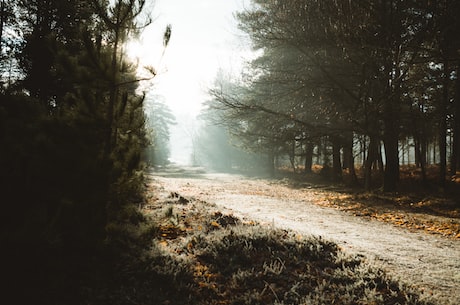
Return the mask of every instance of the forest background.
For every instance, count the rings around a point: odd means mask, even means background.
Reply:
[[[1,264],[8,282],[3,288],[18,304],[45,299],[48,304],[79,303],[81,299],[97,298],[96,293],[120,284],[129,273],[132,262],[148,245],[149,228],[138,208],[144,201],[144,153],[149,144],[149,130],[144,110],[145,94],[137,90],[139,82],[151,80],[157,73],[154,67],[145,67],[149,75],[140,79],[136,73],[138,65],[127,58],[124,43],[152,22],[145,10],[146,0],[23,0],[15,1],[1,0],[0,5],[1,76],[0,109],[0,186],[2,201],[0,240],[3,250]],[[400,174],[400,153],[405,144],[412,146],[424,182],[428,163],[436,164],[438,185],[444,189],[460,167],[460,40],[458,18],[460,7],[458,1],[311,1],[292,0],[288,1],[254,1],[254,8],[238,15],[241,27],[250,37],[260,56],[252,62],[239,81],[220,79],[211,91],[207,109],[203,116],[224,126],[243,148],[267,157],[268,170],[274,170],[276,157],[287,156],[292,159],[302,154],[307,173],[312,167],[313,155],[321,155],[323,165],[330,165],[329,175],[335,180],[341,178],[344,167],[355,181],[355,154],[363,154],[364,188],[371,189],[373,164],[380,164],[384,191],[397,191]],[[167,47],[171,33],[169,25],[165,30],[163,48]]]
[[[232,141],[247,150],[266,156],[265,166],[272,173],[284,160],[293,170],[302,169],[309,174],[316,164],[324,169],[323,173],[333,181],[341,181],[346,173],[347,180],[354,184],[360,183],[367,191],[378,186],[389,192],[398,191],[401,167],[410,165],[412,173],[426,186],[429,180],[444,189],[448,180],[454,179],[459,168],[460,118],[460,96],[459,65],[460,51],[458,15],[460,7],[456,1],[377,1],[360,2],[313,1],[254,1],[253,9],[237,14],[240,28],[248,34],[258,57],[252,60],[239,78],[229,77],[224,71],[218,75],[203,116],[210,122],[222,126],[233,135]],[[231,154],[227,154],[227,164],[232,162]]]

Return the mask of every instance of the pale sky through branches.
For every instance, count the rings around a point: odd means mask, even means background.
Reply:
[[[149,90],[152,94],[164,96],[167,103],[175,113],[198,113],[201,103],[206,97],[207,88],[211,85],[219,68],[233,73],[240,69],[244,58],[248,53],[250,48],[242,33],[237,28],[237,23],[233,16],[234,12],[244,9],[243,0],[156,0],[153,6],[148,8],[152,13],[154,21],[143,33],[139,41],[132,43],[128,52],[140,60],[140,65],[151,65],[157,70],[158,74]],[[172,25],[172,34],[170,42],[162,57],[163,33],[168,23]]]
[[[161,96],[177,118],[179,124],[172,129],[172,159],[181,163],[188,163],[191,151],[190,130],[191,126],[187,126],[199,112],[202,104],[207,98],[207,90],[213,83],[215,75],[220,68],[230,73],[238,73],[242,66],[244,61],[250,54],[250,47],[248,41],[238,29],[234,13],[248,7],[249,0],[155,0],[153,6],[146,8],[152,12],[153,24],[146,28],[138,41],[133,43],[129,47],[129,52],[131,56],[139,58],[140,65],[151,65],[157,70],[158,74],[152,85],[148,87],[148,97]],[[171,40],[163,55],[163,33],[169,23],[172,27]]]

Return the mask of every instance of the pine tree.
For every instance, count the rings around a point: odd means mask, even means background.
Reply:
[[[144,95],[136,93],[138,82],[135,65],[125,58],[122,47],[127,38],[139,28],[134,22],[144,6],[140,3],[131,5],[125,1],[119,1],[118,6],[110,6],[108,1],[78,0],[21,0],[16,11],[22,26],[21,47],[16,57],[23,79],[18,79],[0,98],[0,187],[6,200],[2,201],[3,215],[1,226],[1,241],[8,250],[6,254],[10,263],[4,274],[11,276],[10,291],[18,303],[41,302],[50,304],[79,303],[81,285],[89,285],[90,277],[110,277],[109,270],[114,270],[121,262],[120,258],[140,249],[136,227],[143,219],[136,208],[142,202],[143,186],[141,154],[147,143],[145,126]],[[114,41],[115,36],[109,20],[117,10],[126,17],[125,23],[119,24],[118,44]],[[19,295],[17,287],[30,286],[30,293]],[[29,268],[36,271],[27,275]]]
[[[159,99],[155,99],[151,104],[148,110],[148,117],[147,124],[150,135],[150,141],[147,152],[147,160],[150,165],[159,166],[163,166],[169,163],[170,152],[169,148],[170,134],[170,126],[175,125],[176,123],[176,119],[167,105]]]

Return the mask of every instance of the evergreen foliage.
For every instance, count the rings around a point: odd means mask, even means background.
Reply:
[[[457,1],[368,1],[364,3],[357,1],[320,1],[312,0],[264,1],[254,0],[251,8],[238,14],[241,29],[248,34],[259,56],[248,64],[249,72],[243,80],[231,85],[215,86],[210,92],[213,97],[212,108],[221,111],[228,126],[239,126],[238,134],[249,142],[262,144],[252,149],[277,156],[291,150],[290,157],[300,155],[307,160],[304,164],[311,164],[312,153],[310,147],[314,146],[317,155],[324,154],[324,147],[331,151],[331,156],[323,156],[323,166],[330,167],[327,161],[332,160],[332,176],[339,179],[344,165],[354,173],[354,167],[344,164],[354,164],[355,146],[362,145],[365,156],[362,161],[365,174],[365,187],[369,189],[373,164],[379,163],[383,173],[383,190],[396,191],[398,186],[401,148],[404,143],[413,143],[416,157],[416,165],[420,167],[424,180],[429,146],[436,147],[439,157],[439,178],[442,186],[446,183],[447,161],[451,161],[451,175],[457,171],[459,148],[458,116],[459,76],[458,20],[453,17],[460,8]],[[452,135],[452,145],[450,150],[447,140]],[[435,130],[422,127],[435,125]]]
[[[146,118],[143,109],[145,97],[136,93],[137,85],[136,66],[125,59],[123,43],[149,22],[137,23],[146,1],[138,0],[120,0],[113,2],[98,0],[20,0],[7,13],[16,15],[17,23],[12,22],[10,17],[4,18],[5,7],[2,0],[2,91],[0,95],[0,187],[2,202],[0,240],[3,250],[1,262],[3,275],[8,279],[4,301],[10,304],[81,304],[86,293],[82,287],[91,287],[117,273],[128,257],[137,255],[147,247],[137,228],[144,218],[136,209],[143,201],[144,176],[141,155],[147,144]],[[14,43],[20,46],[10,55],[16,70],[6,70],[4,54],[12,50],[5,29],[19,33]]]
[[[170,133],[170,126],[175,125],[176,121],[174,116],[169,108],[165,103],[158,99],[151,104],[147,111],[148,114],[147,127],[150,134],[150,142],[147,148],[146,154],[147,152],[146,158],[149,165],[162,166],[169,164],[170,151],[169,147]]]

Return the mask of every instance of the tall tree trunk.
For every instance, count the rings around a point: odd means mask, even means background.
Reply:
[[[404,141],[402,141],[401,148],[402,155],[400,156],[402,157],[401,160],[401,164],[404,165],[406,164],[406,152],[405,148],[406,146],[406,142]]]
[[[366,191],[368,191],[371,189],[372,181],[372,166],[374,162],[378,160],[378,140],[375,136],[371,136],[368,148],[367,157],[365,163],[364,176],[365,180],[364,185]]]
[[[454,119],[453,138],[453,142],[452,157],[451,162],[450,173],[453,177],[460,168],[460,62],[457,65],[457,78],[455,84],[455,88],[454,111]]]
[[[395,108],[397,100],[389,100],[387,103],[384,116],[384,122],[385,126],[383,142],[384,142],[385,160],[384,180],[383,189],[386,192],[392,192],[396,191],[399,180],[399,172],[400,168],[399,159],[399,124],[398,115]]]
[[[342,148],[344,149],[343,159],[344,165],[343,167],[349,170],[350,177],[352,186],[353,185],[357,185],[358,181],[355,168],[354,155],[353,149],[354,141],[353,133],[349,133],[351,134],[347,137],[346,145]]]
[[[317,142],[317,149],[316,160],[316,164],[321,164],[321,160],[323,153],[323,144],[324,146],[323,140],[321,137]]]
[[[413,137],[414,142],[414,146],[415,164],[416,168],[420,168],[421,166],[421,143],[419,139],[419,137],[421,136],[417,135]]]
[[[396,135],[391,135],[389,134],[384,137],[384,145],[386,160],[385,164],[384,179],[384,183],[383,190],[386,192],[392,192],[396,191],[399,180],[399,158],[398,139]]]
[[[311,173],[312,171],[313,159],[313,155],[314,145],[309,141],[307,141],[305,149],[305,173]]]
[[[448,88],[449,76],[449,72],[448,61],[446,58],[444,61],[443,90],[443,95],[441,100],[439,122],[439,149],[440,159],[439,178],[439,182],[441,187],[445,187],[447,170],[447,134],[447,108],[449,96]]]
[[[273,151],[272,151],[268,153],[267,157],[267,166],[268,172],[271,178],[275,176],[275,155]]]
[[[423,182],[424,183],[428,182],[427,181],[426,169],[427,163],[427,143],[426,134],[423,134],[423,136],[421,136],[421,141],[420,139],[421,144],[420,155],[420,164]]]
[[[333,137],[332,140],[333,152],[333,156],[332,177],[333,181],[340,181],[342,178],[342,172],[341,153],[341,149],[340,140],[337,138]]]
[[[427,160],[426,153],[426,139],[422,139],[426,135],[420,136],[422,135],[418,135],[414,138],[415,146],[415,150],[417,158],[416,159],[417,167],[421,168],[422,180],[422,184],[426,184],[427,180],[426,171],[426,158]]]
[[[360,143],[362,155],[362,166],[365,167],[366,165],[367,156],[366,143],[366,137],[367,136],[363,135],[361,137]]]
[[[384,165],[382,151],[382,146],[381,141],[378,142],[377,151],[377,166],[380,176],[383,177],[384,175],[385,168]]]
[[[296,173],[295,157],[296,157],[295,153],[296,149],[296,140],[294,139],[292,140],[291,149],[289,154],[289,158],[294,174]]]

